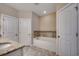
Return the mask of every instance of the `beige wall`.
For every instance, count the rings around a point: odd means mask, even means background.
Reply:
[[[40,19],[40,31],[56,31],[56,13],[53,13],[49,14],[45,16],[41,16]]]
[[[39,31],[40,29],[40,15],[39,17],[36,13],[32,12],[32,27],[33,25],[32,29],[33,27],[33,31]]]
[[[40,21],[39,19],[40,23],[40,31],[56,31],[56,13],[53,13],[49,14],[45,16],[40,16]],[[68,3],[57,3],[56,6],[56,12],[58,10],[67,4]]]
[[[13,8],[4,4],[1,4],[0,2],[0,13],[3,13],[9,15],[16,16],[17,18],[17,10],[16,10]]]

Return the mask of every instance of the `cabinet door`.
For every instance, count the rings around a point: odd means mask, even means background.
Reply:
[[[18,42],[18,19],[16,17],[5,15],[3,15],[2,21],[4,22],[1,22],[2,26],[1,25],[2,31],[1,30],[3,37],[3,38],[7,38]]]
[[[63,55],[67,56],[72,55],[77,55],[77,39],[76,35],[77,31],[77,13],[75,8],[76,6],[76,4],[71,4],[69,5],[65,8],[57,13],[57,31],[58,33],[57,34],[58,38],[57,36],[58,44],[58,51],[59,55]]]
[[[23,48],[19,49],[18,49],[9,53],[4,55],[5,56],[23,56],[22,49]]]
[[[31,26],[31,19],[21,18],[19,20],[19,36],[20,42],[26,45],[31,45],[32,39],[32,34],[31,29],[32,31]]]

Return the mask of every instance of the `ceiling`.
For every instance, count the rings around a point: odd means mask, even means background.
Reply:
[[[8,5],[14,8],[19,11],[32,11],[39,15],[40,16],[41,16],[54,12],[56,12],[56,4],[52,3],[6,3],[6,5]],[[46,14],[44,14],[44,9],[46,12]]]

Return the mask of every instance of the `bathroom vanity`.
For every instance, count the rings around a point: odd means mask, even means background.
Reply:
[[[0,55],[3,56],[22,56],[23,54],[22,55],[22,50],[24,46],[24,45],[16,42],[8,39],[4,39],[0,38]]]

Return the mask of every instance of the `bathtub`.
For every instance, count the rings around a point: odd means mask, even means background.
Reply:
[[[33,38],[33,46],[35,46],[41,48],[46,49],[50,51],[56,52],[56,38],[43,37],[35,37],[37,38]]]

